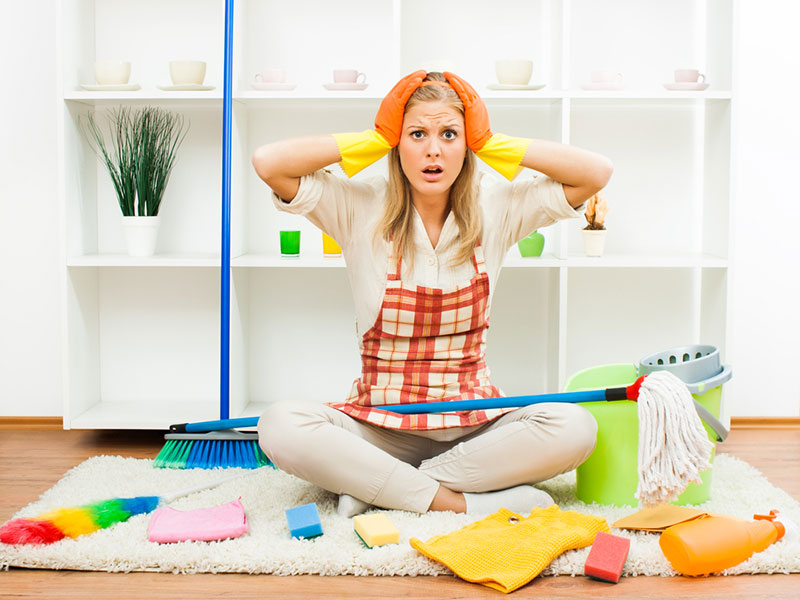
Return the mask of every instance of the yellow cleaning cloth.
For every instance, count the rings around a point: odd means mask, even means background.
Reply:
[[[498,133],[493,135],[480,150],[476,152],[476,155],[510,181],[522,170],[521,162],[532,140],[528,138],[517,138]]]
[[[479,583],[506,593],[512,592],[532,580],[558,556],[567,550],[585,547],[592,544],[598,531],[609,532],[609,527],[605,519],[571,511],[563,512],[555,504],[547,508],[535,508],[527,519],[505,508],[481,520],[473,523],[457,531],[432,538],[426,542],[411,537],[410,545],[426,556],[445,565],[461,578],[474,583]]]

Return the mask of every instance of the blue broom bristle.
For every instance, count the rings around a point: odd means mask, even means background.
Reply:
[[[244,468],[253,469],[265,466],[275,467],[255,440],[192,440],[172,439],[166,441],[164,446],[154,461],[154,466],[158,468],[188,469],[197,468],[205,469],[222,468]]]

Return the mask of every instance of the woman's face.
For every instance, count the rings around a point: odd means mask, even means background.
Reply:
[[[464,117],[459,111],[448,104],[438,101],[430,101],[416,104],[406,110],[398,149],[402,168],[414,191],[421,196],[449,196],[449,190],[459,174],[463,164],[467,147],[464,129]]]

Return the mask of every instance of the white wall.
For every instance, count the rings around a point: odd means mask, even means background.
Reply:
[[[56,171],[56,5],[55,0],[27,0],[23,2],[3,1],[0,22],[0,62],[3,81],[0,102],[0,259],[0,416],[52,416],[62,414],[61,402],[60,257]]]
[[[734,243],[729,306],[731,310],[728,351],[724,359],[734,366],[734,379],[724,388],[728,415],[800,415],[800,379],[794,376],[797,338],[800,333],[800,284],[798,278],[800,194],[794,180],[800,167],[800,45],[795,25],[800,21],[800,5],[782,0],[741,0],[737,53],[739,68],[735,79],[734,168],[735,218],[733,224]],[[0,198],[2,209],[0,228],[0,415],[61,415],[61,389],[59,279],[61,274],[55,172],[56,83],[55,0],[31,0],[24,2],[4,2],[0,30],[0,56],[3,62],[4,93],[0,98]]]
[[[729,321],[730,338],[728,358],[734,368],[734,377],[725,392],[729,414],[745,416],[800,415],[800,380],[797,367],[798,345],[800,341],[800,237],[800,189],[797,182],[800,169],[800,38],[797,34],[800,11],[799,3],[782,0],[741,0],[738,57],[739,70],[736,82],[734,173],[735,207],[733,231],[734,249],[730,307],[734,309]]]

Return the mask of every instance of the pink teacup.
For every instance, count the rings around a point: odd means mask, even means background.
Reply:
[[[366,75],[354,69],[337,69],[333,71],[333,79],[335,83],[365,83],[366,79]]]
[[[263,83],[284,83],[286,79],[286,70],[277,68],[266,68],[254,76],[255,81]]]
[[[618,84],[622,82],[623,77],[622,73],[609,70],[593,70],[591,73],[591,83]]]
[[[674,71],[675,83],[703,83],[705,80],[705,75],[700,73],[697,69],[680,69]]]

